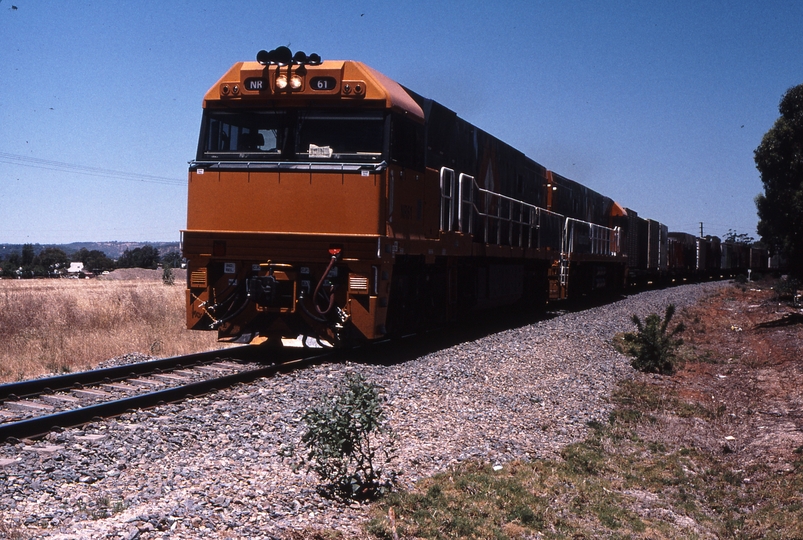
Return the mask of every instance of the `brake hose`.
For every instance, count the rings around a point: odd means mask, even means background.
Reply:
[[[332,292],[333,286],[330,284],[329,297],[329,305],[325,310],[321,310],[318,304],[317,297],[323,284],[337,259],[337,257],[333,255],[331,258],[329,263],[320,280],[317,285],[313,294],[313,303],[317,312],[321,315],[325,315],[329,313],[334,306],[335,298]]]

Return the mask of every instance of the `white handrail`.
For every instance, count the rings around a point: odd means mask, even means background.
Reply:
[[[455,171],[443,166],[440,171],[441,200],[441,231],[457,231],[473,235],[478,233],[475,224],[481,224],[483,241],[488,244],[541,249],[548,248],[566,255],[574,253],[586,253],[611,256],[620,253],[620,229],[607,227],[565,216],[520,200],[480,187],[473,176],[462,173],[456,178]],[[455,199],[455,186],[458,195]]]
[[[442,166],[440,173],[441,204],[440,221],[441,230],[448,231],[453,231],[454,215],[454,208],[455,174],[454,170]]]

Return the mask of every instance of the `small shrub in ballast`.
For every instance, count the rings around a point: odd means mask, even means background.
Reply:
[[[634,357],[630,364],[635,368],[643,372],[665,374],[672,374],[675,370],[675,362],[677,348],[683,343],[682,339],[677,339],[673,336],[685,330],[683,323],[678,324],[672,331],[668,331],[669,324],[675,312],[675,306],[671,304],[667,306],[663,320],[655,313],[648,315],[643,324],[637,315],[632,315],[632,320],[637,328],[637,333],[624,333],[625,352]]]
[[[377,387],[367,382],[361,375],[350,373],[346,378],[335,395],[324,398],[319,406],[309,409],[302,418],[308,429],[301,438],[308,452],[301,460],[326,483],[320,490],[323,495],[335,498],[363,500],[374,499],[386,492],[391,486],[390,480],[383,481],[384,470],[381,465],[387,465],[391,459],[393,446],[392,433],[387,423]]]

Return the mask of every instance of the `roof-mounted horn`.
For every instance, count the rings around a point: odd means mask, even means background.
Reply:
[[[306,55],[303,51],[297,51],[294,56],[289,47],[281,46],[269,51],[261,50],[256,54],[256,61],[263,65],[277,65],[281,66],[290,64],[303,65],[318,65],[322,62],[321,58],[318,54],[314,53],[310,55]]]

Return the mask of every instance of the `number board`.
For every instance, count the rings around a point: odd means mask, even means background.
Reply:
[[[268,89],[267,80],[263,78],[252,77],[245,79],[244,83],[246,90],[251,91],[262,91]]]
[[[310,81],[310,89],[318,91],[328,91],[335,90],[337,85],[337,80],[333,77],[313,77]]]

